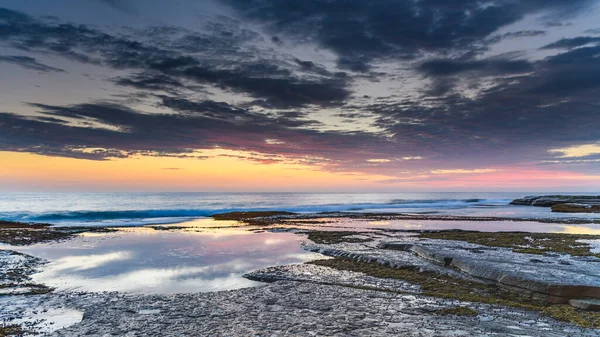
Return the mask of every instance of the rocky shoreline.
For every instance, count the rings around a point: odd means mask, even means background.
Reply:
[[[308,237],[303,246],[306,250],[318,252],[332,258],[305,264],[271,267],[244,275],[250,279],[265,282],[265,286],[212,293],[166,295],[137,295],[118,293],[39,292],[22,291],[30,281],[29,276],[45,262],[23,254],[0,249],[0,284],[10,284],[0,296],[0,319],[4,321],[0,335],[17,335],[38,332],[54,336],[93,335],[211,335],[220,336],[243,335],[306,335],[373,336],[394,334],[412,336],[509,335],[546,336],[600,336],[600,312],[595,312],[594,301],[600,297],[600,258],[588,242],[600,242],[597,236],[532,233],[485,233],[462,231],[409,231],[380,229],[366,232],[299,230],[290,229]],[[289,214],[256,216],[245,214],[237,220],[247,223],[249,229],[278,230],[276,224],[301,217]],[[33,242],[46,236],[26,235],[27,228],[11,228],[21,237],[31,237],[23,242]],[[308,222],[323,219],[322,215],[304,217]],[[50,317],[39,313],[60,313]],[[49,227],[32,230],[54,230]]]
[[[552,212],[577,213],[600,213],[600,196],[561,195],[547,195],[543,196],[529,196],[522,198],[513,200],[510,204],[515,205],[522,205],[542,207],[551,207]]]

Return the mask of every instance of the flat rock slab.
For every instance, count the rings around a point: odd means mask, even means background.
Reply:
[[[498,283],[523,290],[541,296],[535,296],[551,303],[568,303],[569,299],[590,298],[600,298],[600,258],[589,256],[571,256],[567,254],[547,254],[543,255],[516,253],[509,248],[489,247],[461,241],[426,239],[422,239],[412,236],[391,235],[383,236],[377,233],[368,233],[373,241],[365,243],[351,243],[347,242],[323,245],[305,243],[303,248],[329,256],[350,258],[357,261],[374,262],[395,268],[412,267],[473,281]]]
[[[323,284],[373,288],[392,291],[396,291],[416,294],[420,292],[420,286],[406,282],[401,280],[380,278],[369,276],[362,273],[342,270],[338,270],[322,266],[310,264],[298,264],[294,265],[271,267],[249,273],[243,276],[256,281],[271,282],[284,280],[291,281],[309,282]]]
[[[593,204],[600,205],[600,196],[592,196],[570,195],[545,195],[543,196],[526,196],[526,197],[513,200],[510,204],[517,205],[528,205],[542,207],[549,207],[560,204],[569,203],[593,205]]]
[[[427,259],[422,258],[410,251],[390,250],[380,248],[381,238],[373,234],[374,241],[367,243],[344,243],[323,245],[304,243],[303,248],[310,251],[333,257],[342,257],[351,259],[362,262],[374,262],[394,268],[418,268],[424,271],[429,271],[477,282],[481,280],[475,278],[465,273],[439,265]],[[413,237],[404,237],[402,242],[412,245],[418,240]]]
[[[600,330],[579,328],[542,317],[535,313],[496,306],[430,298],[416,295],[404,295],[321,284],[280,281],[261,287],[214,293],[186,294],[165,296],[130,296],[88,306],[81,323],[53,332],[52,336],[109,335],[132,336],[154,335],[169,336],[383,336],[546,336],[600,336]],[[436,310],[458,306],[468,306],[478,312],[478,316],[445,316],[436,314]]]
[[[563,254],[543,255],[516,253],[507,248],[493,248],[455,241],[437,240],[424,240],[418,243],[394,242],[383,243],[382,247],[399,249],[412,252],[418,256],[448,267],[452,267],[470,275],[538,293],[551,296],[548,300],[552,302],[567,303],[570,299],[591,297],[600,299],[600,259],[595,257],[580,257]]]
[[[589,311],[600,311],[600,300],[580,299],[573,299],[568,302],[573,306],[573,307],[584,310]]]

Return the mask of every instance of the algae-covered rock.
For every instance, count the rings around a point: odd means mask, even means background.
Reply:
[[[600,212],[600,196],[565,195],[547,195],[545,196],[526,196],[526,197],[513,200],[510,204],[515,205],[525,205],[541,207],[552,207],[552,212],[562,212],[583,213]]]
[[[600,204],[592,204],[570,203],[565,203],[563,204],[557,204],[552,206],[552,212],[576,213],[600,213]]]

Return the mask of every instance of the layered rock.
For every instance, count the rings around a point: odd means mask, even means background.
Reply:
[[[563,195],[547,195],[545,196],[526,196],[526,197],[513,200],[510,204],[515,205],[524,205],[542,207],[552,207],[552,212],[558,212],[589,213],[600,212],[600,196]]]
[[[549,303],[567,303],[571,300],[581,298],[600,299],[600,275],[597,270],[600,259],[596,257],[581,257],[558,254],[539,255],[533,258],[531,254],[514,253],[504,248],[496,248],[467,244],[447,244],[440,240],[432,240],[425,243],[385,242],[379,246],[384,249],[392,249],[411,252],[417,256],[444,266],[449,267],[478,278],[495,282],[502,286],[521,290]]]
[[[569,203],[562,204],[557,204],[552,206],[552,212],[577,213],[600,213],[600,204],[591,204]]]

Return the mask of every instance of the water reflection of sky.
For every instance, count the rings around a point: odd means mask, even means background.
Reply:
[[[227,290],[260,285],[241,276],[245,273],[270,266],[300,263],[324,257],[302,250],[298,242],[305,238],[290,232],[278,232],[250,231],[245,228],[239,228],[237,222],[215,221],[208,218],[165,227],[170,230],[157,230],[149,227],[123,228],[116,232],[102,233],[84,233],[71,240],[21,247],[2,246],[49,260],[40,273],[33,275],[33,280],[62,290],[93,291],[122,291],[138,293],[183,293]],[[385,228],[416,230],[427,229],[454,229],[492,231],[558,232],[580,234],[600,234],[600,224],[569,225],[533,222],[491,221],[482,222],[476,221],[394,220],[386,221],[371,221],[343,218],[331,218],[317,224],[312,221],[297,221],[285,227],[297,227],[305,229],[354,230]]]
[[[315,219],[308,221],[304,220],[290,221],[289,227],[296,227],[304,229],[314,229],[338,231],[341,230],[354,230],[358,231],[365,230],[389,229],[408,230],[449,230],[454,229],[480,231],[486,232],[509,231],[537,232],[546,233],[590,234],[600,235],[600,224],[596,223],[580,224],[572,224],[550,223],[531,221],[476,221],[454,220],[400,220],[396,219],[390,220],[370,220],[346,218],[321,218],[319,223],[315,225]]]
[[[537,207],[517,205],[510,205],[506,203],[491,203],[489,204],[476,204],[464,206],[432,208],[418,208],[388,209],[382,208],[374,209],[370,209],[369,212],[394,213],[421,214],[449,215],[460,216],[487,217],[525,218],[567,219],[600,219],[600,216],[596,213],[568,213],[552,212],[550,207]]]
[[[298,241],[303,238],[291,233],[250,232],[242,229],[220,229],[213,232],[161,231],[148,228],[136,228],[112,233],[83,235],[64,242],[18,247],[19,251],[50,260],[41,273],[35,274],[33,280],[62,290],[69,289],[81,291],[123,291],[139,293],[177,293],[215,291],[254,286],[260,284],[240,277],[245,273],[269,266],[302,263],[322,256],[301,250]]]

